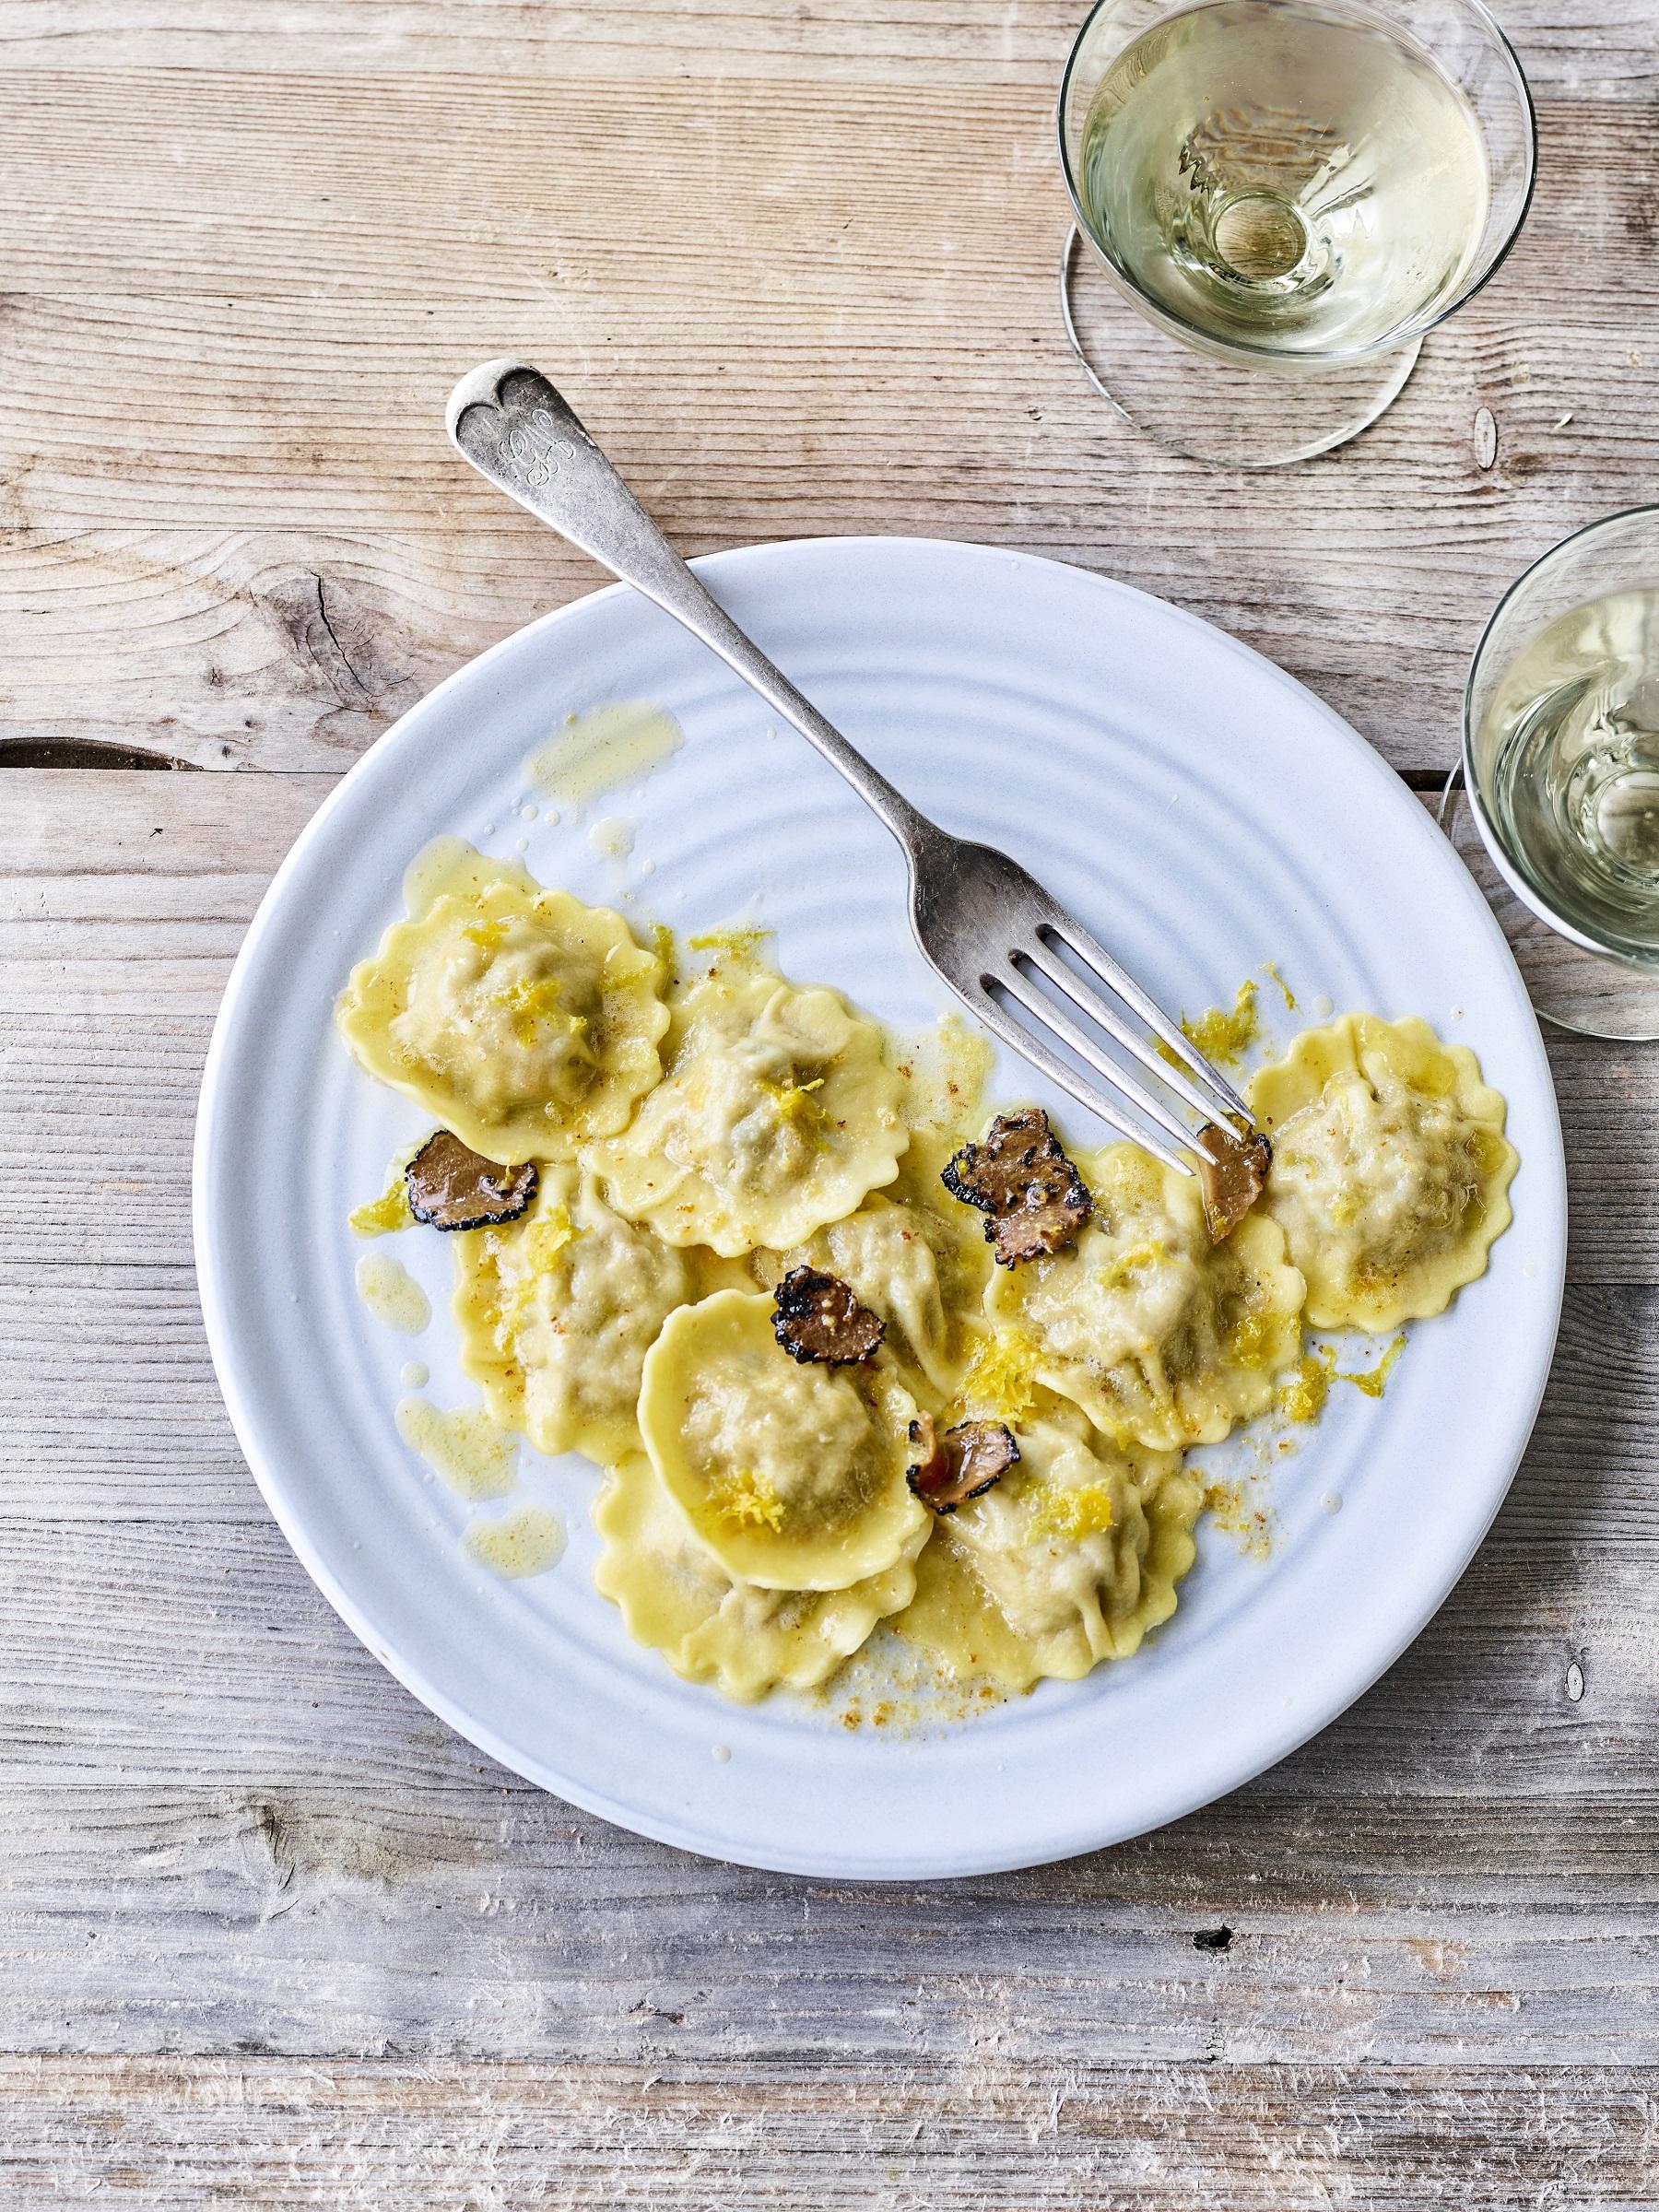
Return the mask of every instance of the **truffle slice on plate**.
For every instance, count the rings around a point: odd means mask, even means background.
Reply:
[[[885,1323],[858,1301],[848,1285],[832,1275],[801,1265],[784,1276],[774,1291],[773,1330],[778,1344],[798,1362],[840,1365],[860,1364],[871,1359],[885,1336]]]
[[[961,1503],[988,1492],[1020,1458],[1012,1432],[1004,1425],[981,1420],[959,1423],[940,1435],[931,1416],[923,1413],[909,1424],[909,1441],[917,1457],[907,1470],[907,1482],[912,1492],[937,1515],[953,1514]]]
[[[1199,1158],[1199,1176],[1206,1221],[1212,1243],[1219,1244],[1229,1237],[1253,1206],[1265,1188],[1273,1153],[1268,1139],[1254,1129],[1246,1134],[1212,1123],[1199,1131],[1193,1142]]]
[[[988,1214],[985,1234],[998,1263],[1009,1266],[1062,1249],[1090,1218],[1093,1205],[1076,1168],[1056,1139],[1042,1108],[1030,1107],[995,1118],[982,1141],[964,1146],[943,1169],[942,1181],[953,1195]]]
[[[472,1150],[449,1130],[438,1129],[413,1157],[405,1170],[410,1211],[417,1220],[444,1231],[470,1230],[516,1219],[525,1212],[535,1193],[539,1174],[535,1161],[507,1167]]]

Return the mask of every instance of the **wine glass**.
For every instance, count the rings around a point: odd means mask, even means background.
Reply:
[[[1532,197],[1536,120],[1514,51],[1480,0],[1201,0],[1171,9],[1165,0],[1099,0],[1078,32],[1061,87],[1058,121],[1062,161],[1075,215],[1061,264],[1061,304],[1067,335],[1096,387],[1132,423],[1184,454],[1237,467],[1264,467],[1311,457],[1343,443],[1375,419],[1405,386],[1425,335],[1489,279],[1513,244]]]
[[[1659,507],[1647,506],[1601,520],[1577,532],[1528,568],[1498,606],[1476,651],[1466,688],[1462,764],[1447,792],[1441,818],[1470,860],[1504,926],[1538,1012],[1560,1026],[1599,1037],[1659,1039]],[[1455,783],[1467,782],[1467,823],[1459,822]]]

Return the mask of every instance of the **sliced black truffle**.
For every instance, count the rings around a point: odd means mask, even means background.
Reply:
[[[997,1117],[982,1141],[964,1147],[946,1166],[941,1178],[953,1195],[988,1214],[985,1234],[998,1263],[1008,1266],[1056,1251],[1071,1241],[1093,1212],[1090,1198],[1075,1167],[1055,1138],[1043,1109],[1032,1107]]]
[[[445,1231],[470,1230],[512,1220],[523,1215],[535,1196],[538,1177],[534,1161],[507,1167],[473,1151],[451,1132],[440,1129],[428,1140],[408,1162],[406,1176],[410,1210],[417,1220]]]
[[[778,1344],[799,1362],[843,1365],[868,1361],[883,1340],[886,1324],[858,1302],[849,1286],[831,1275],[801,1265],[784,1276],[774,1291],[774,1332]]]
[[[907,1481],[912,1492],[940,1516],[954,1513],[961,1503],[988,1492],[1019,1459],[1019,1452],[1010,1430],[1000,1424],[971,1421],[959,1423],[938,1436],[932,1417],[923,1414],[910,1423],[908,1434],[916,1459],[907,1471]]]
[[[1198,1156],[1199,1175],[1206,1222],[1213,1244],[1225,1241],[1254,1206],[1265,1186],[1271,1161],[1271,1147],[1265,1136],[1253,1130],[1245,1135],[1217,1123],[1202,1127],[1194,1141]]]

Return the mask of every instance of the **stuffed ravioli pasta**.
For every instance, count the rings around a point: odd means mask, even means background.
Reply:
[[[768,971],[735,963],[690,985],[676,1006],[667,1072],[624,1135],[593,1153],[614,1206],[674,1245],[703,1244],[726,1256],[796,1244],[853,1210],[870,1190],[892,1181],[909,1136],[899,1112],[900,1079],[887,1064],[883,1032],[827,988],[798,989]]]
[[[1210,1243],[1198,1185],[1126,1143],[1081,1159],[1094,1209],[1077,1240],[1057,1253],[995,1272],[986,1298],[987,1312],[1044,1384],[1075,1402],[1103,1432],[1153,1450],[1217,1441],[1272,1402],[1274,1377],[1299,1358],[1304,1286],[1300,1273],[1287,1263],[1283,1230],[1259,1214],[1249,1216],[1219,1247]]]
[[[376,956],[355,968],[335,1010],[338,1030],[364,1070],[414,1100],[477,1153],[502,1162],[569,1158],[578,1143],[620,1130],[661,1071],[657,1045],[668,1027],[661,961],[638,945],[621,916],[536,885],[523,870],[464,850],[449,880],[419,912],[388,929]]]
[[[914,1403],[885,1375],[798,1363],[778,1346],[771,1298],[727,1289],[671,1315],[645,1359],[638,1415],[646,1450],[667,1490],[709,1553],[735,1579],[771,1589],[836,1590],[880,1572],[921,1545],[928,1517],[907,1486],[905,1447]]]
[[[603,1462],[639,1446],[636,1410],[644,1359],[670,1312],[694,1293],[688,1259],[606,1207],[593,1177],[570,1165],[544,1167],[535,1204],[524,1219],[456,1236],[457,1280],[453,1300],[465,1371],[481,1384],[492,1418],[550,1455],[575,1450]]]
[[[947,1311],[944,1290],[952,1262],[950,1235],[932,1211],[895,1201],[877,1192],[856,1212],[785,1253],[758,1255],[758,1272],[771,1284],[797,1265],[819,1267],[843,1282],[884,1323],[886,1348],[911,1391],[931,1403],[942,1404],[951,1396],[961,1371],[960,1332]]]
[[[711,1682],[729,1698],[747,1702],[780,1686],[808,1689],[820,1684],[865,1642],[877,1622],[903,1610],[916,1592],[916,1556],[926,1532],[923,1528],[888,1568],[842,1588],[824,1591],[776,1590],[735,1579],[702,1544],[647,1458],[634,1453],[610,1468],[593,1521],[605,1547],[594,1570],[595,1586],[620,1608],[628,1632],[639,1642],[660,1653],[676,1671],[689,1680]]]
[[[1490,1246],[1512,1218],[1508,1192],[1519,1158],[1504,1135],[1505,1100],[1482,1081],[1476,1055],[1465,1047],[1442,1043],[1420,1018],[1388,1021],[1362,1012],[1298,1037],[1286,1059],[1258,1071],[1249,1089],[1252,1107],[1274,1146],[1265,1206],[1288,1236],[1290,1256],[1307,1278],[1307,1315],[1312,1325],[1382,1331],[1445,1311],[1455,1291],[1485,1272]]]
[[[1077,1679],[1102,1660],[1132,1654],[1147,1632],[1175,1611],[1177,1583],[1194,1558],[1192,1529],[1201,1504],[1201,1485],[1182,1468],[1179,1454],[1117,1446],[1097,1434],[1071,1406],[1054,1400],[1017,1430],[1019,1463],[993,1490],[966,1503],[944,1522],[920,1563],[917,1597],[902,1621],[903,1632],[960,1676],[984,1674],[1005,1689],[1022,1690],[1042,1677]]]
[[[545,1454],[582,1453],[604,1467],[594,1580],[630,1635],[686,1678],[738,1700],[822,1685],[886,1623],[949,1683],[1017,1693],[1126,1657],[1174,1610],[1206,1493],[1185,1453],[1275,1408],[1286,1424],[1315,1420],[1335,1376],[1379,1395],[1399,1346],[1363,1375],[1337,1368],[1333,1346],[1303,1347],[1303,1325],[1382,1331],[1438,1312],[1487,1266],[1516,1167],[1502,1101],[1465,1048],[1442,1044],[1424,1023],[1354,1014],[1301,1036],[1249,1087],[1261,1143],[1237,1206],[1206,1216],[1201,1185],[1125,1143],[1075,1156],[1039,1105],[985,1117],[979,1096],[990,1048],[964,1033],[901,1043],[830,988],[794,984],[761,967],[739,932],[711,971],[669,987],[673,939],[647,952],[623,918],[447,840],[417,865],[408,909],[340,994],[337,1026],[359,1065],[441,1124],[398,1150],[391,1187],[352,1215],[358,1234],[453,1238],[461,1364],[484,1402],[449,1413],[410,1399],[398,1413],[405,1438],[475,1496],[507,1494],[522,1435]]]

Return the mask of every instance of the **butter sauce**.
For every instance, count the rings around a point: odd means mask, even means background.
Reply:
[[[356,1264],[356,1282],[359,1297],[370,1312],[386,1327],[411,1336],[422,1333],[431,1322],[431,1308],[426,1293],[398,1260],[385,1253],[364,1253]]]
[[[549,1571],[562,1558],[567,1543],[565,1526],[556,1512],[546,1507],[530,1503],[500,1519],[477,1518],[468,1527],[465,1539],[465,1548],[475,1560],[504,1577],[518,1579]]]
[[[541,888],[518,863],[488,856],[462,838],[442,835],[428,843],[417,855],[405,873],[403,888],[406,909],[410,921],[420,921],[444,896],[476,897],[505,876],[538,893]]]
[[[540,791],[576,805],[641,779],[684,744],[683,729],[670,713],[648,702],[628,701],[603,706],[583,713],[568,715],[551,741],[533,754],[524,765],[527,776]]]
[[[469,1500],[488,1500],[509,1496],[517,1486],[518,1441],[499,1428],[481,1406],[444,1411],[417,1395],[400,1400],[394,1413],[400,1435],[458,1495]]]

